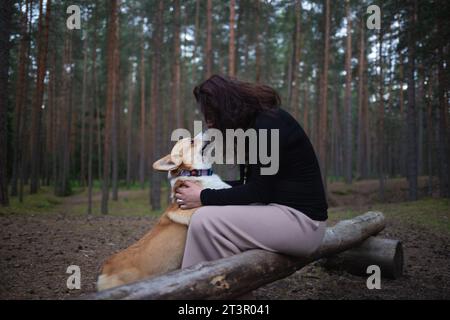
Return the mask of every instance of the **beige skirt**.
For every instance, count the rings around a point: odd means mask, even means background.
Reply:
[[[314,252],[321,244],[325,234],[326,222],[313,220],[298,210],[279,204],[272,203],[267,205],[259,204],[246,205],[208,206],[199,208],[193,216],[189,225],[185,250],[182,264],[182,268],[188,267],[204,261],[216,260],[248,250],[261,249],[293,256],[306,256]]]

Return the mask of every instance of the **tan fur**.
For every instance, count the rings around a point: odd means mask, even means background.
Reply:
[[[186,240],[187,228],[190,218],[197,209],[181,210],[176,203],[172,203],[165,211],[155,226],[136,243],[112,256],[106,260],[103,266],[97,284],[98,290],[103,290],[130,283],[147,278],[163,274],[180,268],[182,260]],[[189,168],[190,164],[181,163],[173,159],[169,155],[153,163],[153,167],[158,170],[162,170],[174,172],[181,168]],[[185,145],[191,142],[188,140],[181,140],[174,148],[180,149],[180,143]],[[183,181],[177,181],[173,187],[173,191],[181,185]]]
[[[98,290],[103,290],[158,275],[180,268],[186,239],[187,226],[173,222],[167,216],[165,212],[156,225],[142,238],[136,243],[124,250],[112,256],[104,263],[98,283]],[[172,204],[168,209],[174,209]]]
[[[167,217],[173,221],[174,222],[185,225],[189,225],[189,224],[191,217],[196,210],[197,209],[193,209],[183,210],[178,207],[178,205],[172,205],[170,206],[169,206],[165,213],[166,213]],[[175,184],[173,189],[176,190],[177,188],[182,186],[184,180],[178,180]]]

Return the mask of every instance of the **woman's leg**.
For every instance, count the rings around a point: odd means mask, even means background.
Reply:
[[[203,261],[209,261],[219,259],[251,249],[261,249],[296,256],[308,255],[318,248],[322,241],[325,230],[325,223],[312,220],[297,210],[285,206],[274,204],[268,205],[220,206],[206,206],[198,209],[191,220],[188,230],[186,245],[182,265],[182,269]]]

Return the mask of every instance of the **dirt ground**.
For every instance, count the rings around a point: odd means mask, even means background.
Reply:
[[[95,216],[91,218],[58,214],[0,214],[0,299],[60,299],[75,298],[81,295],[95,291],[96,278],[102,261],[112,254],[138,240],[157,220],[153,217]],[[311,264],[291,276],[260,288],[254,293],[258,299],[450,299],[450,234],[446,232],[439,232],[426,226],[409,221],[402,216],[388,216],[388,226],[380,235],[390,238],[402,240],[405,259],[404,276],[396,280],[381,279],[381,290],[369,290],[366,286],[366,278],[351,275],[342,271],[330,271],[323,268],[317,263]],[[81,290],[69,290],[66,286],[68,275],[66,271],[69,265],[78,265],[81,270]],[[340,218],[330,213],[329,225],[333,225]],[[364,201],[359,201],[358,205],[363,205]]]

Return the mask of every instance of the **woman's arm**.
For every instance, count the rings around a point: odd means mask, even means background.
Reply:
[[[231,181],[224,181],[224,182],[232,187],[234,187],[239,186],[243,184],[243,180],[235,180]]]
[[[240,166],[239,164],[240,174],[240,178],[239,180],[227,181],[223,181],[233,187],[243,185],[244,183],[245,167],[242,163]]]
[[[263,203],[267,203],[269,201],[274,183],[272,181],[274,176],[267,176],[259,175],[245,184],[240,185],[227,189],[221,189],[217,190],[213,189],[203,189],[200,194],[200,198],[202,205],[245,205],[258,202]],[[254,168],[258,171],[259,171],[259,168]]]

